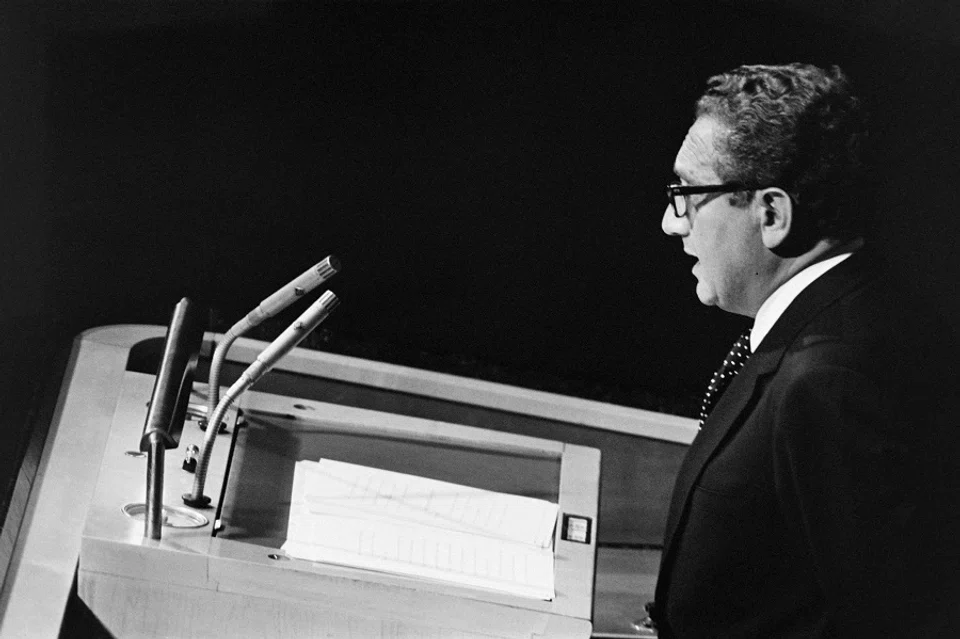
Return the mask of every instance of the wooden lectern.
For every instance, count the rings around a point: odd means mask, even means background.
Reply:
[[[618,526],[640,526],[656,545],[670,487],[644,478],[666,476],[668,485],[696,426],[690,420],[298,348],[239,401],[227,424],[214,449],[204,492],[213,499],[209,510],[186,509],[180,495],[190,492],[194,476],[180,466],[186,448],[202,443],[203,433],[193,420],[185,424],[179,448],[168,452],[163,485],[166,518],[161,540],[144,539],[145,458],[137,449],[157,368],[150,355],[164,338],[162,327],[116,326],[87,331],[75,341],[3,590],[0,636],[57,636],[72,583],[80,599],[110,632],[119,637],[532,637],[644,636],[630,621],[643,617],[642,603],[652,592],[657,550],[617,550]],[[282,551],[294,462],[322,457],[554,501],[562,513],[589,522],[586,540],[567,540],[559,523],[555,540],[555,597],[548,601],[343,566],[288,558]],[[596,447],[574,443],[573,431],[607,428],[638,442],[650,459],[625,459],[612,465],[640,469],[613,482],[621,492],[637,482],[649,483],[650,500],[614,496],[605,507],[600,500],[601,453]],[[241,371],[266,344],[240,338],[229,355],[231,366]],[[610,553],[597,550],[604,537],[604,516],[610,523]],[[194,384],[194,404],[204,407],[206,384]],[[617,512],[630,507],[641,517],[623,517]],[[607,616],[606,629],[597,629],[597,615]]]

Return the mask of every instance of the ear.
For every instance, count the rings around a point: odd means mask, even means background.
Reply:
[[[761,216],[761,230],[763,242],[766,248],[773,250],[783,244],[790,232],[793,225],[793,204],[791,198],[783,189],[772,187],[759,191],[754,201],[759,208],[758,212]]]

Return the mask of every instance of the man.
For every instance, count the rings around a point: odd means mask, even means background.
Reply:
[[[792,63],[784,66],[745,66],[710,79],[674,165],[678,181],[668,188],[669,204],[661,220],[664,233],[681,238],[684,252],[695,259],[696,294],[702,303],[755,319],[752,330],[726,360],[727,369],[713,379],[703,408],[701,426],[678,475],[668,520],[653,617],[661,637],[959,637],[960,589],[958,582],[960,451],[948,396],[958,381],[948,355],[946,333],[887,281],[863,240],[867,210],[859,203],[860,147],[864,132],[860,107],[842,71]]]

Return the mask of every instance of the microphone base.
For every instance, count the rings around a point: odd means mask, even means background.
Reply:
[[[208,422],[206,418],[202,418],[198,420],[198,425],[200,430],[205,432],[208,426]],[[222,434],[227,432],[227,425],[225,421],[220,421],[218,433]]]
[[[182,494],[182,500],[185,505],[195,508],[208,508],[211,502],[211,498],[205,495],[201,495],[196,497],[190,493]]]

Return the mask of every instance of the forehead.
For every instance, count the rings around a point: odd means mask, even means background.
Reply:
[[[713,118],[702,117],[697,119],[688,131],[678,152],[674,165],[674,171],[676,175],[686,182],[694,184],[714,184],[720,182],[715,170],[718,153],[716,144],[720,135],[720,126]]]

